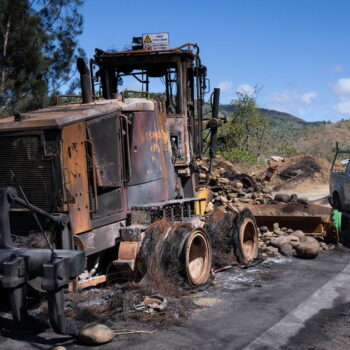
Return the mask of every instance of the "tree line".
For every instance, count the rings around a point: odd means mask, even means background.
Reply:
[[[6,116],[15,112],[21,112],[43,107],[49,105],[57,91],[71,80],[75,72],[74,64],[78,56],[84,55],[83,49],[79,48],[77,37],[83,32],[83,18],[80,12],[83,0],[0,0],[0,116]]]

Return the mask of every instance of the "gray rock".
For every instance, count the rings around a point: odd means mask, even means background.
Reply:
[[[240,198],[240,201],[243,203],[250,203],[252,200],[253,199],[247,198]]]
[[[305,236],[304,232],[300,230],[297,230],[293,232],[293,236],[294,235],[298,237],[301,238],[305,237]]]
[[[219,196],[215,199],[218,201],[222,203],[224,203],[228,202],[228,199],[224,196]]]
[[[272,191],[271,188],[265,187],[263,188],[262,189],[262,193],[267,194],[271,194]]]
[[[238,189],[242,189],[243,187],[243,183],[241,182],[242,181],[237,180],[233,181],[232,185],[236,188]]]
[[[295,242],[300,243],[300,237],[297,236],[293,234],[289,235],[290,242]]]
[[[298,196],[296,194],[292,194],[290,200],[291,203],[297,203],[298,201]]]
[[[98,344],[104,344],[110,342],[114,337],[114,332],[110,328],[102,324],[92,323],[83,327],[79,332],[78,336],[80,340],[87,344],[97,345]]]
[[[274,223],[273,226],[273,230],[278,230],[279,228],[279,223]]]
[[[233,193],[230,193],[226,196],[230,199],[237,198],[238,194],[239,193],[237,193],[231,192]]]
[[[299,258],[310,259],[316,258],[319,253],[320,249],[320,246],[318,242],[314,243],[301,243],[295,247],[296,254]]]
[[[271,245],[278,248],[282,245],[285,244],[290,244],[290,241],[289,236],[279,236],[281,237],[272,238],[271,241]]]
[[[219,183],[224,184],[229,184],[230,182],[230,180],[226,178],[221,178],[221,176],[218,180]]]
[[[314,237],[306,236],[305,236],[303,240],[303,243],[316,243],[320,244],[319,243]]]
[[[284,232],[282,230],[278,229],[273,231],[275,235],[279,236],[284,235]]]
[[[261,233],[264,233],[269,231],[268,227],[266,226],[261,226],[259,229]]]
[[[328,247],[326,243],[322,242],[321,241],[320,246],[324,251],[328,251]]]
[[[209,202],[206,207],[205,212],[207,213],[212,211],[213,209],[214,211],[214,206],[212,202]]]
[[[243,190],[242,188],[240,191],[239,189],[238,196],[239,197],[245,197],[246,195],[246,194]]]
[[[273,257],[278,256],[278,248],[272,247],[270,246],[266,248],[265,251],[265,252],[268,256]]]
[[[290,245],[294,248],[300,244],[300,241],[292,241],[291,240]]]
[[[298,198],[297,202],[300,204],[305,204],[305,205],[309,203],[309,200],[306,198]]]
[[[279,251],[280,253],[285,256],[293,256],[295,252],[295,251],[292,246],[291,244],[285,243],[281,245],[280,244]]]
[[[290,195],[286,194],[279,193],[281,194],[276,194],[274,198],[275,201],[279,202],[288,203],[290,201],[291,197]]]
[[[289,234],[293,233],[295,231],[291,229],[288,229],[287,232]]]
[[[268,232],[263,233],[263,237],[266,238],[272,238],[273,237],[273,233],[268,231]]]

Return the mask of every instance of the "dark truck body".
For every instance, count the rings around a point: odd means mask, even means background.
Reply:
[[[329,186],[330,194],[330,202],[333,208],[337,209],[340,211],[350,211],[350,166],[349,162],[350,154],[350,150],[337,150],[334,157],[331,170]],[[340,158],[345,158],[342,160],[338,159]]]

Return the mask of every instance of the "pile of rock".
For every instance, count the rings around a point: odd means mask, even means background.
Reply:
[[[244,174],[237,174],[225,171],[225,168],[219,168],[214,175],[210,177],[209,185],[213,194],[213,205],[218,206],[230,202],[237,206],[241,205],[256,204],[296,203],[307,204],[307,199],[300,198],[296,195],[280,194],[272,195],[272,189],[266,181],[259,179],[254,179],[248,175]],[[207,211],[211,211],[214,206],[210,204]]]
[[[300,230],[294,230],[284,227],[280,228],[278,222],[273,225],[273,231],[269,231],[268,227],[264,226],[259,228],[259,247],[263,258],[274,257],[281,255],[288,256],[292,256],[309,259],[315,258],[321,251],[329,249],[326,243],[324,242],[322,237],[317,236],[313,237],[312,234],[306,234]]]

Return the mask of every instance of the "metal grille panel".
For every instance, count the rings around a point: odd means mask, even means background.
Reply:
[[[14,172],[17,181],[22,187],[29,201],[33,204],[47,211],[52,211],[54,207],[53,174],[53,161],[50,159],[44,159],[42,149],[40,135],[20,136],[0,136],[0,186],[3,187],[9,186],[16,187],[15,183],[12,178],[10,169]],[[20,190],[17,188],[19,196]],[[13,207],[17,207],[15,204]]]

